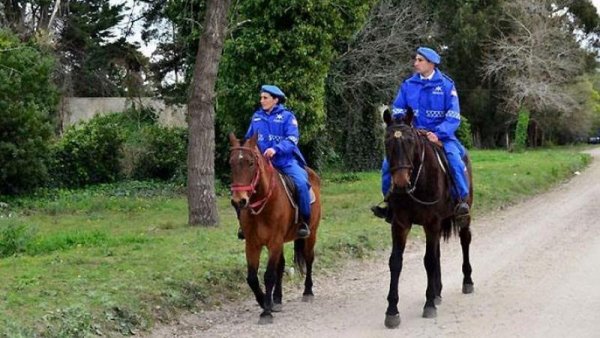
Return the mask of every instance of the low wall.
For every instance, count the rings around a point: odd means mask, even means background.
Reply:
[[[63,98],[60,109],[62,114],[61,122],[63,130],[69,126],[81,121],[87,121],[96,115],[117,112],[122,112],[130,108],[135,104],[136,107],[148,107],[154,109],[158,115],[158,122],[162,125],[183,127],[187,126],[186,118],[187,108],[185,105],[167,105],[161,100],[150,97],[138,98],[133,99],[121,97],[69,97]]]

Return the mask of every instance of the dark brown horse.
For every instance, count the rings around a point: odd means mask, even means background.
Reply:
[[[282,181],[278,173],[267,159],[262,156],[257,146],[257,136],[250,138],[243,144],[231,133],[229,137],[231,148],[229,160],[232,172],[232,199],[232,204],[240,210],[239,218],[245,239],[245,248],[247,263],[247,281],[263,311],[260,316],[259,324],[271,323],[273,319],[272,312],[280,312],[282,304],[282,278],[285,266],[283,247],[284,242],[294,241],[294,260],[300,272],[305,274],[303,301],[311,301],[313,296],[312,287],[312,268],[317,231],[321,215],[320,194],[320,179],[314,171],[306,167],[311,185],[316,198],[311,206],[310,235],[307,239],[296,239],[298,225],[295,221],[295,212],[288,198]],[[264,246],[268,248],[268,262],[264,276],[265,292],[259,286],[258,271],[261,251]]]
[[[436,304],[440,305],[442,286],[440,260],[440,238],[448,239],[454,232],[459,234],[463,257],[462,269],[463,273],[463,293],[473,293],[472,269],[469,260],[469,247],[471,240],[470,217],[463,221],[461,227],[454,219],[454,204],[451,194],[452,185],[449,177],[442,168],[442,161],[436,156],[436,151],[443,154],[443,150],[428,140],[424,133],[411,127],[410,120],[393,123],[388,110],[383,116],[387,126],[385,137],[386,156],[390,166],[392,178],[392,192],[387,200],[392,213],[392,250],[389,260],[391,278],[385,322],[387,328],[397,328],[401,322],[397,305],[399,300],[398,293],[398,285],[407,237],[413,223],[422,225],[426,236],[426,248],[424,263],[427,275],[426,300],[422,317],[433,318],[437,315]],[[470,191],[467,203],[472,206],[473,196],[472,171],[469,158],[465,157],[465,162],[468,172]]]

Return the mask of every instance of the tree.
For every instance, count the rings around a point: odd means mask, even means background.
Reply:
[[[436,35],[424,12],[413,1],[401,0],[382,0],[374,7],[362,28],[352,39],[344,52],[335,62],[327,79],[327,108],[328,112],[327,125],[328,134],[336,152],[344,159],[344,169],[349,170],[368,170],[380,167],[381,163],[378,155],[383,153],[382,134],[381,126],[382,121],[378,106],[391,102],[403,78],[407,77],[411,71],[411,60],[420,41],[427,44],[429,38]]]
[[[568,113],[577,108],[578,102],[565,90],[565,86],[574,83],[579,75],[583,74],[585,63],[584,53],[572,32],[568,29],[567,16],[556,11],[550,1],[542,0],[529,1],[519,0],[504,4],[505,22],[508,28],[504,31],[502,37],[492,42],[489,49],[490,53],[486,61],[484,70],[487,77],[492,78],[501,83],[503,110],[509,116],[508,123],[515,121],[517,113],[524,108],[531,112],[531,118],[541,126],[547,125],[561,114]]]
[[[139,0],[147,4],[146,9],[143,14],[145,20],[142,38],[146,41],[157,41],[157,48],[153,54],[154,58],[150,68],[157,89],[157,93],[169,102],[184,103],[188,99],[187,95],[193,73],[193,67],[198,46],[197,42],[202,31],[201,21],[206,11],[206,0],[169,1],[165,0]]]
[[[188,168],[188,196],[189,216],[188,221],[190,225],[204,225],[208,226],[218,224],[218,214],[216,205],[214,167],[215,138],[214,133],[214,109],[215,87],[218,69],[226,33],[227,15],[232,0],[208,0],[204,24],[204,29],[200,39],[194,72],[191,95],[188,104],[189,125]]]

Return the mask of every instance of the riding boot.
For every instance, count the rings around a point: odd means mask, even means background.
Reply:
[[[392,214],[390,209],[387,203],[386,203],[382,206],[376,205],[371,207],[371,210],[376,217],[385,219],[386,222],[391,224],[392,222]]]
[[[300,238],[305,238],[309,237],[310,233],[310,230],[308,225],[305,221],[301,221],[298,227],[297,233],[297,237]]]
[[[455,208],[454,215],[454,220],[460,229],[461,228],[468,226],[470,222],[470,208],[466,201],[462,200],[459,200]]]

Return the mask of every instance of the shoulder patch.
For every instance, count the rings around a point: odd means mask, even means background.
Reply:
[[[444,78],[444,79],[448,81],[452,84],[454,84],[454,82],[449,76],[444,73],[440,72],[441,74]]]
[[[298,122],[297,122],[296,118],[292,118],[292,121],[291,121],[294,126],[298,126]]]
[[[453,87],[451,91],[451,96],[455,96],[457,97],[458,95],[456,89]]]

